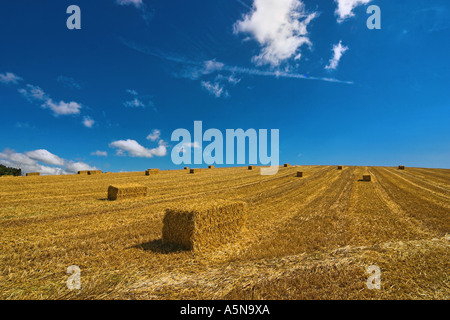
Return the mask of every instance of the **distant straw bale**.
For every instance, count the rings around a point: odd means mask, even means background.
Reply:
[[[88,175],[91,175],[102,174],[102,171],[100,170],[90,170],[89,172],[88,170]]]
[[[209,165],[208,167],[209,169],[213,169],[216,167],[213,165]]]
[[[248,170],[255,170],[256,168],[256,166],[250,165],[252,166],[248,166]]]
[[[363,175],[363,179],[361,180],[368,182],[372,181],[371,180],[371,175]]]
[[[26,173],[26,176],[40,176],[40,173],[38,172],[33,172],[29,173]]]
[[[405,170],[405,166],[401,165],[397,167],[399,168],[397,169],[401,170]]]
[[[343,166],[340,165],[336,168],[339,170],[343,170]]]
[[[297,172],[297,177],[303,177],[303,172]]]
[[[189,167],[184,167],[184,170],[189,170]]]
[[[284,167],[290,167],[290,164],[284,164]]]
[[[137,184],[124,184],[122,185],[110,185],[108,189],[108,200],[118,200],[123,199],[143,197],[147,196],[148,191],[148,187],[146,186],[141,185]]]
[[[237,202],[221,200],[196,203],[191,203],[187,202],[173,208],[167,209],[163,220],[162,241],[167,244],[174,244],[187,249],[196,251],[208,248],[213,248],[233,241],[246,224],[246,213],[247,207],[246,203],[238,201]]]
[[[200,171],[200,169],[190,169],[189,173],[192,174],[201,172]]]
[[[89,174],[89,170],[84,170],[82,171],[78,171],[78,174],[81,175],[88,175]]]
[[[149,176],[150,175],[157,174],[161,171],[158,169],[149,169],[145,171],[145,175]]]

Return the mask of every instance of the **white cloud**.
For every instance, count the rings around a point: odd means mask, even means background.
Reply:
[[[106,151],[102,151],[98,150],[96,151],[91,153],[91,155],[96,156],[98,156],[107,157],[108,155]]]
[[[137,8],[140,8],[143,4],[143,0],[116,0],[116,3],[119,5],[133,5]]]
[[[88,116],[85,116],[82,121],[83,125],[87,127],[88,128],[92,128],[95,123],[95,119],[94,121],[91,117]]]
[[[338,65],[340,60],[345,52],[349,49],[347,46],[343,46],[342,43],[342,41],[341,40],[338,44],[333,46],[333,56],[330,60],[328,65],[325,68],[325,69],[330,70],[334,70],[336,69]]]
[[[256,41],[258,41],[262,48],[260,54],[253,57],[253,62],[257,65],[262,65],[269,64],[272,66],[278,66],[284,61],[293,57],[298,57],[299,49],[304,45],[312,46],[308,34],[307,27],[310,23],[317,15],[315,12],[310,14],[306,13],[305,6],[301,0],[254,0],[252,11],[244,16],[242,20],[236,22],[234,26],[234,31],[236,34],[241,32],[251,34]]]
[[[61,115],[68,115],[79,114],[82,107],[79,103],[75,102],[68,102],[60,101],[59,103],[55,103],[52,99],[48,99],[42,106],[45,108],[50,108],[56,116]]]
[[[65,161],[56,155],[55,155],[44,149],[40,149],[38,150],[30,151],[25,153],[25,155],[31,159],[47,164],[52,165],[63,166],[65,162]]]
[[[201,83],[202,87],[208,91],[211,94],[218,98],[222,96],[226,97],[229,95],[227,91],[220,83],[216,82],[217,83],[213,83],[206,81],[202,81]]]
[[[10,149],[5,149],[0,154],[0,163],[12,167],[21,168],[23,173],[32,172],[39,172],[43,175],[49,175],[72,174],[80,170],[96,170],[98,169],[82,162],[78,162],[63,159],[55,155],[44,149],[35,150],[22,153],[18,153]]]
[[[156,129],[155,129],[147,136],[147,140],[155,141],[159,139],[160,138],[160,134],[161,134],[160,130]]]
[[[36,100],[40,101],[44,101],[48,99],[48,97],[45,93],[40,87],[28,84],[24,88],[18,89],[18,92],[24,96],[27,100],[31,101]]]
[[[124,102],[124,106],[127,107],[137,108],[140,107],[145,108],[145,104],[140,100],[137,98],[134,99],[129,101]]]
[[[127,89],[126,92],[132,95],[138,95],[138,92],[132,89]]]
[[[58,103],[54,102],[40,87],[28,84],[23,88],[19,89],[18,92],[24,96],[29,102],[36,101],[44,102],[41,107],[51,109],[56,116],[61,115],[66,115],[79,114],[82,107],[79,103],[75,102],[67,102],[61,101]]]
[[[135,140],[128,139],[126,140],[120,140],[112,142],[109,146],[117,149],[117,155],[124,155],[126,151],[131,157],[153,158],[153,156],[157,156],[161,157],[167,155],[167,147],[164,141],[162,140],[159,141],[159,147],[151,149],[146,148],[141,145]]]
[[[0,83],[9,84],[18,84],[18,82],[22,80],[22,78],[12,73],[8,72],[7,72],[3,74],[0,74]]]
[[[344,21],[349,18],[354,16],[353,9],[361,5],[367,4],[372,0],[334,0],[337,4],[337,8],[335,12],[335,13],[338,17],[338,22],[340,23]]]

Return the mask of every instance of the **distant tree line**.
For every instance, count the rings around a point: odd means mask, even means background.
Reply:
[[[22,173],[21,169],[14,168],[3,166],[5,165],[0,164],[0,176],[7,175],[17,176],[21,176],[22,174]]]

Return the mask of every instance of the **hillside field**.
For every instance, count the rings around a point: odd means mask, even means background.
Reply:
[[[147,177],[143,172],[83,175],[21,177],[0,177],[0,299],[450,299],[450,170],[440,169],[377,167],[344,167],[341,171],[335,166],[293,166],[281,169],[275,176],[261,176],[258,170],[249,170],[245,167],[206,169],[191,175],[184,170],[163,171]],[[246,227],[236,240],[218,248],[197,252],[182,250],[162,244],[161,238],[165,208],[184,201],[200,202],[206,199],[240,200],[247,203],[248,213]],[[150,194],[144,198],[115,201],[107,201],[108,185],[122,183],[137,183],[149,187]],[[369,290],[365,284],[369,276],[365,269],[375,264],[381,269],[381,290]],[[65,284],[69,276],[66,271],[72,264],[81,268],[81,290],[69,290]],[[372,182],[359,181],[365,173],[371,174]],[[296,177],[297,171],[303,171],[303,177]]]

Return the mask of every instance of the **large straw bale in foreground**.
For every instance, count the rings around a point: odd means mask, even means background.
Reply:
[[[243,202],[238,202],[220,200],[196,203],[185,203],[177,207],[167,209],[163,220],[164,224],[162,232],[162,237],[163,243],[168,243],[178,245],[184,248],[197,251],[202,249],[216,247],[234,240],[245,225],[247,205]]]
[[[40,176],[40,173],[38,172],[34,172],[30,173],[26,173],[26,176]]]
[[[161,171],[158,169],[149,169],[145,171],[145,173],[147,176],[150,175],[157,174]]]
[[[116,200],[132,198],[144,197],[147,195],[148,191],[148,187],[146,186],[141,185],[137,184],[123,184],[121,185],[110,185],[108,189],[108,200]]]

